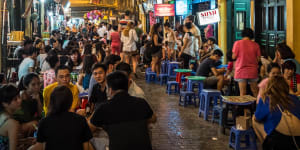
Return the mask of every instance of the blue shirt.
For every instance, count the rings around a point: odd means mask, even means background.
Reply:
[[[276,128],[279,123],[281,119],[282,114],[278,108],[277,108],[271,112],[270,109],[269,102],[269,98],[267,97],[264,103],[261,97],[257,106],[255,114],[256,120],[257,120],[264,123],[264,129],[268,136],[269,135],[270,135],[275,128]],[[290,97],[294,104],[294,107],[290,107],[293,109],[289,110],[289,111],[299,119],[300,119],[300,101],[297,96],[291,95],[290,96]]]
[[[29,68],[33,68],[34,66],[34,60],[32,58],[28,57],[24,59],[19,66],[19,70],[18,73],[19,80],[24,76],[28,74],[29,72]]]

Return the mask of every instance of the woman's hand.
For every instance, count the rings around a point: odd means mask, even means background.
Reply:
[[[178,57],[181,57],[182,53],[182,51],[180,51],[178,55]]]

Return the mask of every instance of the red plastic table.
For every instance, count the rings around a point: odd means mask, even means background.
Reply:
[[[179,84],[180,89],[182,87],[181,82],[182,75],[183,76],[191,76],[191,74],[192,70],[190,69],[177,69],[173,70],[176,72],[176,82],[180,83]]]

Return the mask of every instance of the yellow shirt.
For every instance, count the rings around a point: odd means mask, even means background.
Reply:
[[[50,103],[50,96],[53,90],[58,86],[58,82],[54,82],[56,83],[51,84],[44,89],[43,94],[44,102],[43,107],[45,114],[46,116],[48,112],[48,107]],[[79,91],[77,87],[71,83],[70,83],[68,87],[71,91],[73,96],[73,102],[71,108],[75,110],[79,105]]]

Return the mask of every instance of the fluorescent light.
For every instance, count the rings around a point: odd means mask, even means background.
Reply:
[[[47,0],[41,0],[42,4],[43,3]]]
[[[49,17],[50,16],[53,16],[53,12],[49,11],[51,12],[48,12]]]

